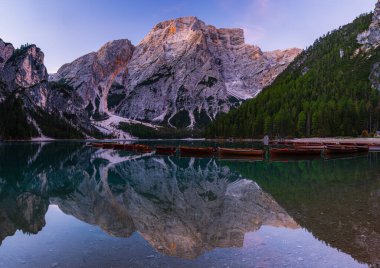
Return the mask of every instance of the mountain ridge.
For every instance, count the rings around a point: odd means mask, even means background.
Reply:
[[[198,128],[203,126],[216,118],[218,114],[228,112],[230,108],[238,106],[241,101],[256,96],[264,85],[271,83],[274,79],[301,50],[291,49],[283,51],[263,52],[256,46],[245,44],[243,30],[239,29],[220,29],[207,25],[196,17],[184,17],[158,23],[152,29],[133,49],[132,55],[129,59],[124,61],[119,73],[112,79],[113,81],[106,91],[111,102],[111,111],[104,107],[109,106],[104,103],[98,109],[107,115],[109,111],[115,115],[146,122],[177,128]],[[63,79],[73,86],[79,85],[84,81],[81,76],[74,76],[67,75],[64,69],[70,68],[75,69],[83,67],[76,61],[63,66],[51,79],[55,81]],[[96,103],[92,99],[91,106],[96,107]],[[95,71],[91,77],[95,77],[99,74]],[[96,82],[92,87],[96,93]],[[182,126],[179,121],[185,122]]]
[[[189,131],[202,129],[220,115],[239,105],[247,99],[254,97],[277,77],[300,52],[297,48],[264,52],[259,47],[245,43],[243,29],[219,29],[204,22],[195,17],[184,17],[157,23],[139,44],[135,46],[127,39],[114,40],[103,45],[98,51],[89,53],[61,67],[56,74],[48,75],[44,62],[44,54],[36,45],[27,45],[15,50],[12,44],[0,41],[0,108],[4,115],[0,120],[0,137],[7,139],[23,139],[37,136],[55,138],[113,137],[118,138],[134,138],[125,126],[138,124],[156,131],[163,127],[169,129],[185,129]],[[15,102],[21,118],[15,120],[6,118],[5,114],[10,113]],[[23,131],[16,130],[19,126]]]

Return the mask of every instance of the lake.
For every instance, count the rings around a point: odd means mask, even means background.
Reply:
[[[163,156],[150,153],[138,154],[122,151],[92,148],[80,142],[52,142],[48,143],[0,143],[0,267],[363,267],[380,265],[380,160],[377,153],[343,158],[302,160],[260,161],[253,160]]]

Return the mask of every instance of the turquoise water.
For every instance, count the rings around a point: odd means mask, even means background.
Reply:
[[[53,143],[0,143],[0,267],[306,267],[359,267],[380,264],[380,162],[376,153],[365,155],[334,159],[264,161],[168,156],[161,156],[91,148],[82,143],[57,142]]]

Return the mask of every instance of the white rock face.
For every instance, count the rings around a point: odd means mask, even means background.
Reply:
[[[35,105],[43,109],[46,109],[48,90],[48,74],[44,62],[44,54],[41,49],[34,45],[31,45],[14,50],[12,44],[3,45],[4,44],[1,40],[0,45],[0,57],[6,60],[0,69],[0,80],[7,85],[5,94],[18,90],[24,100],[24,104],[29,108]]]
[[[212,120],[222,112],[228,112],[230,108],[239,105],[241,101],[255,96],[275,79],[302,50],[292,49],[282,51],[262,52],[259,47],[245,44],[243,30],[239,29],[219,29],[207,25],[195,17],[186,17],[159,23],[151,31],[135,48],[126,39],[109,43],[102,49],[108,57],[104,57],[104,62],[99,63],[99,52],[89,54],[63,66],[51,79],[56,80],[64,79],[77,89],[86,104],[91,103],[94,111],[107,113],[111,112],[127,118],[179,127],[200,127]]]
[[[358,43],[363,46],[355,51],[354,56],[358,55],[362,52],[369,52],[379,47],[380,45],[380,0],[377,1],[375,8],[373,18],[368,30],[364,32],[359,34],[357,38]],[[371,72],[369,78],[371,82],[373,88],[380,90],[380,61],[372,65]]]
[[[84,101],[85,106],[91,105],[91,112],[97,112],[104,113],[108,111],[107,100],[108,92],[117,75],[121,72],[124,71],[132,55],[134,48],[129,40],[117,40],[106,44],[98,51],[90,53],[77,59],[73,62],[62,66],[57,73],[51,76],[49,80],[58,81],[63,79],[75,88]]]
[[[219,29],[208,25],[194,17],[186,17],[157,24],[145,38],[138,45],[128,66],[128,72],[122,81],[127,93],[127,97],[118,108],[117,112],[123,116],[140,120],[162,123],[177,127],[190,127],[199,126],[212,120],[221,112],[228,112],[231,107],[238,105],[239,101],[254,97],[278,75],[301,51],[297,49],[263,53],[259,47],[245,44],[243,30],[239,29]]]
[[[379,0],[376,4],[373,17],[372,22],[368,30],[358,35],[357,39],[359,44],[363,44],[363,50],[367,50],[371,48],[377,48],[380,44],[380,0]]]
[[[8,84],[14,86],[12,87],[30,88],[40,84],[48,81],[48,74],[45,66],[44,65],[44,56],[43,52],[39,48],[34,45],[31,45],[23,49],[20,49],[19,55],[17,56],[11,61],[6,62],[3,69],[3,78]]]

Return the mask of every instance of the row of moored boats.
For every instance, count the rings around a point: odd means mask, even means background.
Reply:
[[[182,155],[212,155],[217,154],[221,156],[264,157],[267,151],[268,150],[271,157],[291,156],[316,156],[324,154],[327,155],[348,154],[365,153],[380,147],[376,144],[358,143],[322,143],[288,142],[272,143],[269,149],[249,148],[244,148],[202,147],[197,147],[181,146],[177,147],[173,146],[156,146],[152,147],[144,144],[132,144],[110,143],[103,143],[97,142],[95,143],[91,143],[91,146],[99,148],[121,150],[145,153],[155,152],[156,154],[171,155],[175,154],[178,150]]]

